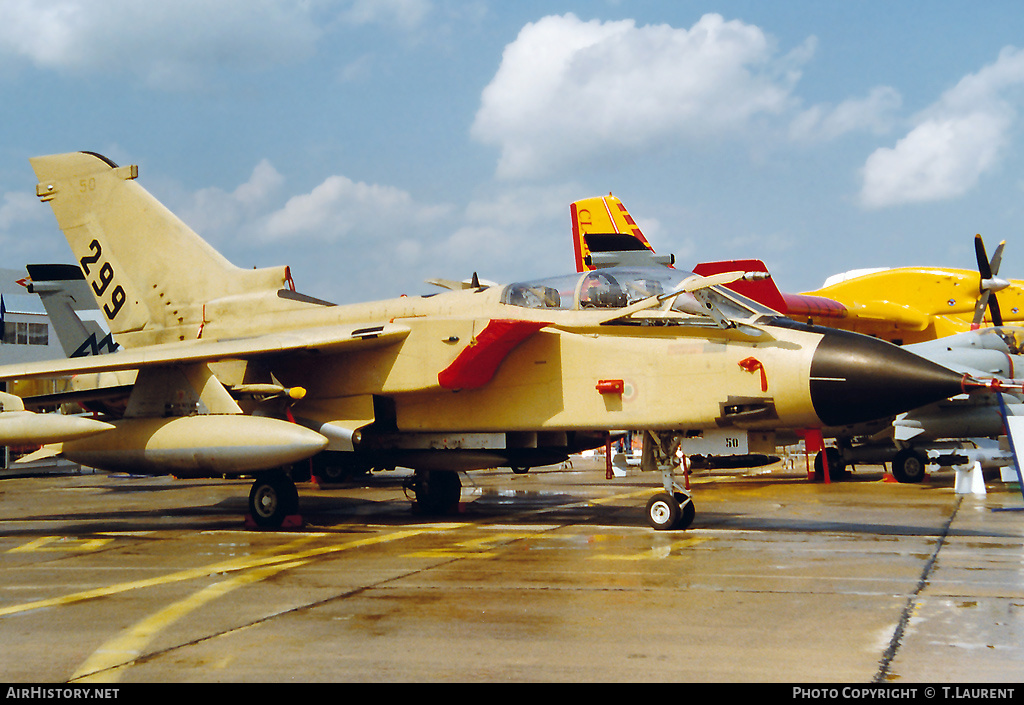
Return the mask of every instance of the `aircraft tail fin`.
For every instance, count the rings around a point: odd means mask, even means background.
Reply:
[[[88,151],[31,158],[31,163],[38,179],[37,196],[50,205],[111,331],[128,348],[135,333],[142,331],[165,331],[164,339],[195,338],[203,325],[205,304],[221,298],[282,289],[290,282],[288,267],[248,270],[235,267],[136,182],[137,166],[120,167],[102,156]]]
[[[813,295],[784,293],[778,287],[773,278],[770,277],[752,280],[738,280],[724,286],[735,292],[787,316],[798,320],[831,319],[844,318],[848,315],[845,306],[831,299]],[[757,259],[722,261],[700,263],[694,267],[694,273],[704,276],[731,271],[754,271],[769,272],[763,261]]]
[[[660,257],[654,256],[654,250],[639,227],[620,200],[609,192],[608,196],[588,198],[573,202],[570,207],[577,272],[595,269],[602,266],[612,266],[620,264],[672,264],[674,260],[670,255]]]
[[[27,268],[29,275],[28,291],[38,295],[66,355],[72,357],[115,351],[118,347],[111,334],[106,332],[95,320],[81,318],[76,312],[82,310],[95,310],[94,298],[81,270],[74,265],[60,264],[29,264]]]
[[[788,307],[783,295],[772,277],[752,281],[740,280],[724,285],[737,293],[783,314],[787,313]],[[695,274],[706,276],[732,271],[746,271],[769,272],[762,260],[756,259],[737,260],[706,262],[697,264],[693,270]]]

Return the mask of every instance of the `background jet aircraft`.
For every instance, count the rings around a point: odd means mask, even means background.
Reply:
[[[963,391],[962,376],[882,341],[843,332],[774,325],[775,313],[710,286],[742,277],[742,271],[708,278],[666,268],[624,267],[557,278],[337,307],[295,292],[287,266],[249,271],[233,266],[136,183],[137,166],[120,167],[98,154],[84,152],[32,158],[40,200],[50,204],[110,329],[123,350],[105,355],[0,367],[0,380],[130,370],[138,373],[123,415],[102,419],[114,427],[55,448],[70,460],[105,470],[178,475],[255,474],[249,507],[257,524],[277,527],[299,507],[294,482],[281,469],[327,451],[347,463],[398,464],[416,469],[417,503],[442,508],[459,500],[458,470],[554,462],[577,450],[601,444],[611,429],[643,428],[666,433],[736,424],[749,428],[797,428],[852,423],[907,410]],[[693,502],[665,476],[665,492],[649,508],[649,519],[661,529],[693,520]]]
[[[984,394],[959,395],[898,415],[884,433],[872,435],[856,428],[834,431],[839,438],[839,447],[827,450],[830,470],[842,472],[843,467],[860,462],[891,462],[893,475],[899,482],[921,482],[927,465],[952,466],[970,464],[977,460],[985,467],[1005,467],[1016,462],[1008,448],[982,443],[981,439],[997,440],[1006,435],[1006,416],[1024,416],[1024,395],[1015,376],[1024,366],[1021,345],[1024,341],[1024,329],[1009,327],[991,327],[906,346],[917,354],[964,374],[1001,380],[1003,384]]]

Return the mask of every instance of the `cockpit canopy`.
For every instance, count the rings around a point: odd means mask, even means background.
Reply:
[[[574,310],[623,308],[644,299],[676,291],[692,273],[687,271],[662,267],[610,267],[592,271],[510,284],[503,290],[502,303],[528,308]],[[777,316],[777,312],[721,287],[707,289],[714,303],[727,318],[735,320],[750,320],[764,315]],[[675,298],[671,310],[687,314],[707,316],[707,309],[693,294],[683,293]]]
[[[1024,354],[1024,328],[1016,326],[999,326],[982,328],[971,332],[972,340],[971,347],[997,350],[1014,355]],[[963,336],[968,334],[959,334]]]

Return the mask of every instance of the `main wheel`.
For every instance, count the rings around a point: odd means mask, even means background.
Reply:
[[[824,480],[824,461],[827,459],[831,481],[837,481],[841,480],[845,477],[846,469],[838,449],[830,447],[818,452],[815,456],[814,463],[814,477],[815,481],[820,481]],[[825,456],[823,459],[823,452]]]
[[[322,453],[313,458],[313,473],[323,482],[328,484],[345,482],[370,472],[370,463],[358,457],[354,452],[335,451]]]
[[[251,515],[255,523],[262,528],[279,528],[283,523],[286,517],[296,513],[298,509],[298,494],[294,483],[288,477],[281,475],[259,477],[252,486],[249,497],[249,506]]]
[[[922,453],[911,448],[907,448],[898,452],[892,462],[892,472],[897,481],[903,483],[918,483],[924,479],[927,459]]]
[[[415,473],[412,484],[417,508],[420,513],[431,515],[448,515],[457,513],[461,494],[461,482],[458,472],[452,471],[422,470]]]

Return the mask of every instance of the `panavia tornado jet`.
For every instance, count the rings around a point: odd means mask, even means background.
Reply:
[[[180,476],[254,475],[249,508],[257,525],[276,528],[299,511],[293,474],[312,464],[413,468],[417,505],[441,512],[459,501],[459,471],[501,466],[532,466],[556,462],[576,451],[603,445],[610,430],[638,428],[671,434],[733,426],[770,429],[835,426],[889,416],[963,392],[974,381],[890,344],[852,333],[800,327],[720,285],[760,275],[739,270],[704,277],[661,265],[616,267],[496,286],[473,285],[432,295],[339,306],[296,292],[287,267],[245,270],[227,261],[137,183],[137,166],[120,167],[101,155],[83,152],[33,158],[38,198],[50,205],[120,350],[103,355],[0,367],[0,380],[127,371],[137,373],[122,413],[108,413],[87,429],[74,429],[46,451],[101,470]],[[658,528],[688,525],[694,515],[693,502],[668,471],[663,471],[664,490],[648,507],[649,521]],[[33,430],[26,411],[15,404],[0,414],[0,430],[12,411],[23,434]],[[659,465],[672,450],[651,446],[646,463]]]

